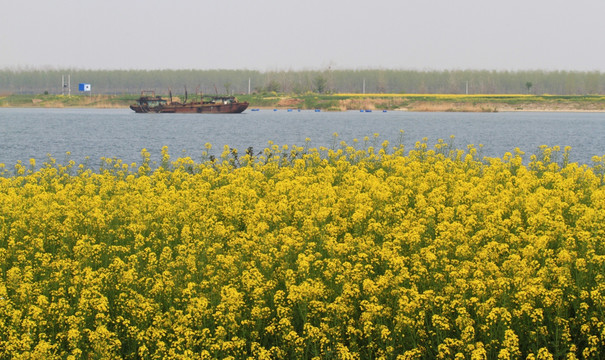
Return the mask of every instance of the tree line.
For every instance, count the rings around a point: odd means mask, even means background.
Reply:
[[[520,94],[527,93],[538,94],[571,95],[605,94],[605,74],[598,71],[551,71],[535,70],[513,71],[478,70],[440,70],[428,71],[383,69],[343,70],[258,71],[254,70],[94,70],[72,69],[0,69],[0,93],[25,94],[56,94],[69,93],[62,80],[70,79],[71,94],[78,94],[78,83],[88,83],[92,85],[92,92],[99,94],[136,94],[143,90],[152,90],[165,95],[169,89],[176,94],[200,92],[206,94],[285,93],[289,94],[320,93],[360,93],[483,94]]]

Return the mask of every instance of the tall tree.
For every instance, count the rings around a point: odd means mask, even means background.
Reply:
[[[327,80],[322,74],[318,74],[315,78],[313,82],[314,84],[315,91],[321,94],[322,92],[323,94],[326,90]]]

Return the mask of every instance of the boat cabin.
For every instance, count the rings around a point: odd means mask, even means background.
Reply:
[[[145,106],[145,107],[153,109],[153,108],[162,107],[167,105],[167,100],[164,99],[159,96],[156,96],[154,92],[142,92],[140,97],[137,101],[137,102],[141,107]]]

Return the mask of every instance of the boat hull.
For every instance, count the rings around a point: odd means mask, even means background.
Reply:
[[[143,105],[136,104],[129,107],[137,113],[240,113],[247,109],[249,104],[246,102],[238,103],[220,104],[201,104],[197,103],[169,105],[154,108]]]

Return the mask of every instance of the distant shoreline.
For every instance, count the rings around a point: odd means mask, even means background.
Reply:
[[[348,111],[353,110],[429,112],[605,112],[605,96],[597,95],[558,96],[554,95],[496,95],[492,94],[480,95],[418,94],[328,94],[283,95],[271,94],[237,95],[241,101],[248,101],[250,105],[249,109],[298,109],[305,110],[320,109],[324,111]],[[91,96],[81,95],[68,96],[56,95],[0,95],[0,108],[87,108],[110,109],[126,109],[139,97],[134,95],[95,95]]]

